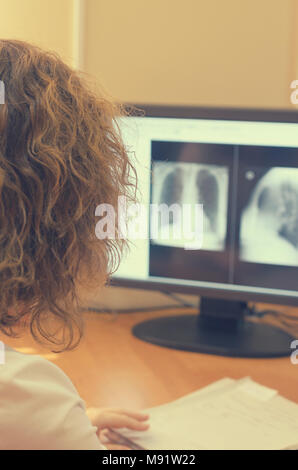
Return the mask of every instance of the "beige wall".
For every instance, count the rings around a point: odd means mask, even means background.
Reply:
[[[32,42],[42,47],[56,51],[62,56],[64,60],[71,64],[73,60],[72,36],[73,32],[73,0],[0,0],[0,37],[4,38],[19,39]]]
[[[298,35],[296,25],[298,21],[298,0],[252,0],[248,2],[235,0],[143,0],[85,0],[86,12],[83,31],[84,35],[84,69],[93,75],[112,95],[124,101],[139,103],[164,103],[266,107],[291,107],[289,86],[291,81],[298,78]],[[76,0],[0,0],[1,24],[0,37],[11,37],[27,40],[56,51],[69,63],[73,64],[73,13]]]
[[[292,80],[298,77],[295,61],[295,54],[298,50],[298,38],[294,29],[297,13],[297,0],[252,0],[248,2],[235,0],[136,0],[87,0],[86,39],[85,57],[87,70],[98,77],[106,88],[114,95],[125,101],[140,103],[144,102],[265,107],[291,107],[289,85]]]

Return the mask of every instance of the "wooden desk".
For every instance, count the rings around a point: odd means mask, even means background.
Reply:
[[[168,313],[161,312],[157,313],[121,314],[116,317],[108,314],[86,313],[86,333],[79,347],[73,351],[57,354],[52,353],[38,346],[31,338],[9,339],[1,335],[0,339],[21,352],[39,354],[52,361],[64,370],[71,379],[88,406],[113,406],[140,409],[151,407],[168,402],[200,388],[223,377],[241,378],[248,375],[262,384],[277,389],[284,396],[298,403],[298,366],[291,363],[290,358],[264,359],[239,359],[172,350],[142,342],[132,336],[130,329],[136,322],[162,315],[178,314],[176,310]],[[292,310],[287,308],[287,312]]]

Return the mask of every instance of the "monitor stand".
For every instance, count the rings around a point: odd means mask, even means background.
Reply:
[[[294,339],[289,334],[275,326],[251,321],[247,317],[247,304],[243,302],[208,298],[202,297],[200,304],[200,314],[187,315],[183,314],[152,319],[135,325],[132,331],[137,338],[157,345],[180,350],[227,356],[246,357],[271,357],[290,356],[292,351],[290,345]]]

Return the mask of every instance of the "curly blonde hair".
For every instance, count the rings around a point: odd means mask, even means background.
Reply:
[[[77,345],[83,333],[83,322],[79,307],[78,286],[91,285],[103,285],[118,264],[125,242],[120,239],[97,239],[95,233],[95,209],[99,203],[111,204],[116,210],[119,195],[132,198],[132,164],[121,138],[116,118],[124,113],[124,108],[93,91],[81,74],[70,68],[54,52],[46,52],[33,45],[18,40],[0,40],[0,78],[5,84],[5,103],[0,105],[0,302],[0,330],[7,335],[15,335],[20,326],[29,326],[32,335],[39,342],[45,341],[60,347],[55,352],[70,349]]]

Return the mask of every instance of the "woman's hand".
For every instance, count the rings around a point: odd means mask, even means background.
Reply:
[[[149,427],[149,423],[147,422],[149,415],[141,412],[137,412],[129,410],[116,408],[88,408],[86,412],[91,422],[97,429],[97,434],[99,438],[102,431],[109,430],[109,428],[126,428],[139,431],[146,431]]]

